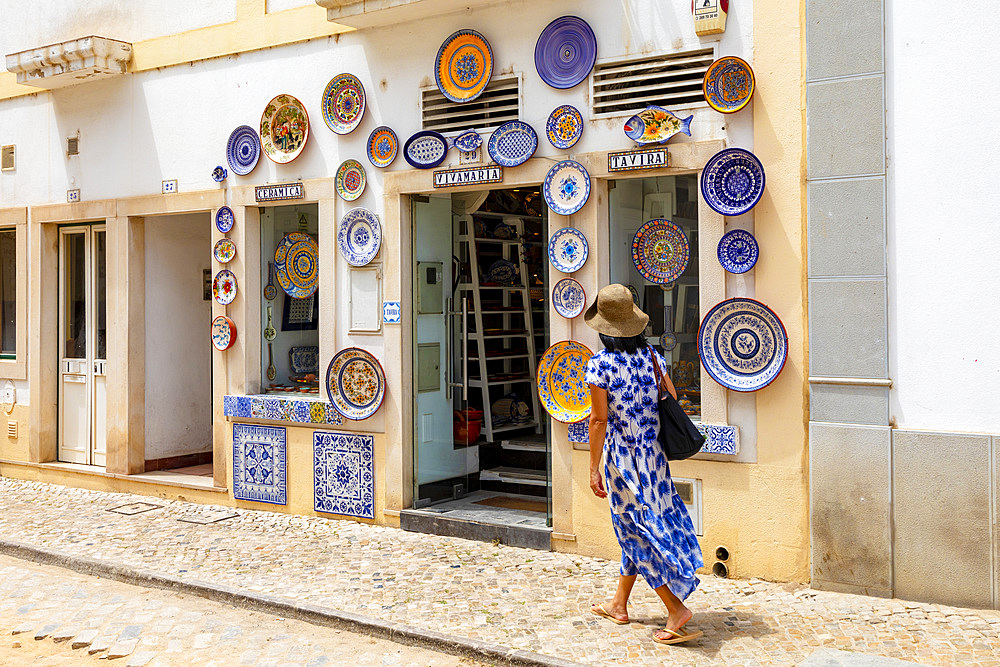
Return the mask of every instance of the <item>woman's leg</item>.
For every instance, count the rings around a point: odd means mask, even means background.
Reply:
[[[654,590],[664,603],[668,610],[668,620],[666,626],[669,630],[677,631],[692,618],[693,612],[684,605],[683,601],[673,594],[666,585],[662,585]],[[671,639],[671,634],[659,630],[654,632],[654,636],[661,639]]]
[[[623,575],[619,577],[617,590],[611,602],[602,604],[604,611],[621,621],[629,621],[627,606],[629,598],[637,578],[637,575]],[[596,611],[598,604],[591,607]]]

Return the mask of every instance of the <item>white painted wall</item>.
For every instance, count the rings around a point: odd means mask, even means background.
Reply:
[[[7,54],[92,35],[129,42],[134,42],[232,21],[236,19],[236,0],[173,0],[166,2],[158,0],[49,0],[42,2],[36,0],[8,0],[0,4],[0,25],[18,27],[0,32],[0,54]]]
[[[997,225],[996,175],[1000,170],[1000,154],[993,148],[1000,133],[1000,116],[990,110],[980,93],[1000,88],[1000,79],[991,65],[997,54],[996,41],[975,27],[1000,23],[1000,6],[988,3],[971,7],[961,4],[921,0],[904,4],[890,1],[887,19],[889,202],[889,333],[891,392],[891,414],[900,428],[1000,432],[1000,347],[995,340],[1000,329],[1000,282],[997,270],[1000,242]]]
[[[145,218],[146,301],[145,362],[145,458],[149,460],[200,452],[210,451],[212,446],[211,419],[211,372],[213,348],[210,341],[211,301],[203,300],[202,271],[211,268],[211,221],[208,213]]]

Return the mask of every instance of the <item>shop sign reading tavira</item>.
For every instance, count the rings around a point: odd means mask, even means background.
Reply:
[[[665,168],[669,166],[669,156],[666,148],[653,148],[640,150],[608,152],[608,171],[613,172],[633,170]]]
[[[493,183],[500,183],[503,179],[503,167],[496,165],[484,167],[437,170],[433,172],[433,187],[438,188],[463,185]]]
[[[304,199],[304,194],[303,184],[299,182],[294,183],[290,183],[260,186],[255,186],[255,196],[257,202],[281,201],[283,200]]]

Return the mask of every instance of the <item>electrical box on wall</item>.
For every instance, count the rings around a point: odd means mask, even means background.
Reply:
[[[444,290],[444,283],[443,262],[417,262],[417,282],[418,286],[417,297],[417,314],[438,314],[443,313]]]
[[[729,6],[729,0],[692,0],[692,10],[695,29],[696,34],[701,35],[719,34],[725,32],[726,22]]]

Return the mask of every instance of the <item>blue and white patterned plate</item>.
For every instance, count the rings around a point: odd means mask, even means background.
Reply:
[[[227,206],[222,206],[217,211],[215,219],[215,223],[218,231],[224,234],[229,232],[233,228],[235,220],[234,214],[231,208]]]
[[[297,374],[304,373],[314,373],[318,372],[318,358],[319,348],[316,346],[294,346],[289,349],[289,359],[292,372]]]
[[[573,273],[579,270],[587,261],[589,254],[589,245],[584,234],[577,229],[566,227],[556,231],[549,240],[548,249],[549,260],[555,269],[564,273]]]
[[[561,105],[552,111],[548,118],[546,126],[546,135],[550,143],[558,149],[567,149],[575,145],[582,135],[583,129],[583,121],[582,116],[578,109],[571,105]]]
[[[368,158],[373,165],[379,168],[384,168],[390,165],[394,160],[397,154],[398,148],[398,138],[394,131],[388,126],[379,126],[374,129],[370,135],[368,140],[367,149]]]
[[[579,282],[572,278],[564,278],[555,283],[552,292],[552,302],[555,309],[558,314],[568,319],[574,318],[582,313],[586,304],[586,294]]]
[[[719,384],[734,391],[747,392],[757,391],[774,381],[780,373],[786,361],[788,349],[787,334],[778,316],[765,305],[753,299],[734,298],[717,303],[705,316],[698,334],[698,349],[705,370]]]
[[[504,167],[515,167],[527,161],[534,153],[538,145],[538,138],[533,128],[525,122],[515,120],[503,124],[492,133],[488,143],[488,152],[493,161]]]
[[[231,170],[238,175],[247,175],[253,170],[259,159],[261,149],[259,137],[256,130],[249,126],[241,125],[232,132],[227,143],[227,160]]]
[[[701,181],[702,195],[711,208],[723,216],[736,216],[748,212],[757,204],[763,193],[765,185],[765,172],[759,159],[751,152],[740,148],[729,148],[721,151],[710,159],[703,170]]]
[[[589,174],[582,164],[572,160],[566,160],[556,163],[548,172],[542,186],[543,195],[550,209],[556,214],[566,216],[575,213],[581,209],[589,198],[591,183]]]
[[[720,263],[727,272],[738,274],[745,273],[755,266],[759,256],[759,247],[754,237],[750,232],[739,229],[734,229],[722,236],[718,245],[717,252]]]
[[[494,282],[503,285],[514,285],[520,282],[518,267],[514,263],[504,259],[498,259],[490,266],[487,277],[490,282]]]
[[[678,342],[675,334],[670,331],[666,331],[660,336],[659,341],[661,348],[665,351],[671,351],[676,347]]]
[[[465,152],[471,152],[476,150],[482,143],[482,137],[475,129],[470,129],[456,136],[452,141],[453,145],[459,150]]]
[[[403,148],[404,157],[409,164],[419,169],[428,169],[440,165],[444,160],[448,150],[447,140],[438,132],[430,130],[425,130],[416,133],[408,139]]]
[[[591,350],[581,343],[574,341],[560,341],[548,348],[539,361],[537,376],[538,393],[542,406],[553,419],[565,423],[579,422],[587,418],[591,411],[591,397],[589,388],[585,382],[586,366],[593,354]]]
[[[378,253],[381,242],[381,230],[378,218],[372,211],[360,207],[348,211],[341,220],[338,232],[338,245],[347,262],[353,266],[364,266],[371,262]]]

